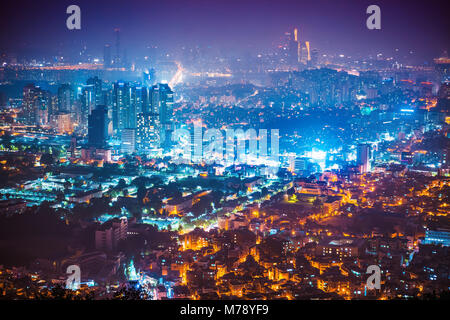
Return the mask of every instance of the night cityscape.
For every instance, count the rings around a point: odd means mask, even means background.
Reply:
[[[329,0],[231,1],[46,1],[18,1],[2,4],[0,15],[0,238],[0,300],[409,300],[450,299],[450,20],[443,1],[333,1]],[[260,305],[252,311],[264,315],[265,309]],[[201,309],[180,311],[198,315]]]

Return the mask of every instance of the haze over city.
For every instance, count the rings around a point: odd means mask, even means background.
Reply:
[[[0,12],[0,252],[0,300],[154,300],[151,307],[164,309],[170,319],[180,316],[256,316],[263,320],[300,305],[290,300],[444,300],[449,298],[450,234],[450,97],[449,18],[444,1],[284,1],[187,1],[26,1],[5,2]],[[216,300],[206,307],[205,300]]]
[[[78,1],[82,14],[82,30],[71,31],[65,28],[66,10],[72,1],[20,1],[20,7],[11,3],[4,4],[0,16],[0,27],[9,31],[0,34],[0,47],[21,55],[38,54],[47,56],[61,53],[73,57],[75,48],[78,52],[85,44],[88,53],[94,56],[101,55],[103,43],[113,41],[112,30],[119,27],[122,32],[122,44],[132,59],[145,54],[145,46],[161,47],[174,54],[180,47],[212,46],[221,50],[224,55],[239,55],[268,50],[280,44],[282,33],[297,26],[302,39],[308,39],[323,53],[340,53],[353,56],[382,53],[393,54],[395,49],[400,49],[401,55],[406,55],[413,50],[416,61],[423,63],[448,49],[448,32],[450,28],[448,19],[439,12],[444,8],[441,1],[377,1],[382,7],[382,29],[375,32],[365,29],[366,9],[372,3],[368,1],[330,1],[326,0],[312,1],[249,1],[137,1]]]

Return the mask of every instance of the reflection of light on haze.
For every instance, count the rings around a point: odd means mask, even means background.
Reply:
[[[307,157],[309,157],[312,161],[313,162],[319,165],[322,171],[325,169],[325,161],[327,153],[327,152],[320,150],[314,149],[310,152],[307,152]]]
[[[308,153],[308,157],[314,160],[325,160],[327,153],[327,152],[320,150],[312,150],[312,151]]]
[[[349,153],[347,157],[346,161],[355,161],[357,157],[356,156],[356,151],[353,153]]]
[[[179,62],[175,62],[177,66],[177,70],[175,74],[169,82],[169,86],[172,87],[177,84],[182,82],[183,74],[183,69],[180,63]]]

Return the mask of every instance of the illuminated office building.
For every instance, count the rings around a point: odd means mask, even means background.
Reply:
[[[158,118],[159,118],[158,114],[154,113],[139,113],[137,119],[136,142],[136,147],[137,151],[141,153],[148,154],[154,151],[160,147],[160,124]]]
[[[173,96],[173,92],[168,84],[161,84],[161,83],[151,87],[150,92],[150,112],[157,113],[159,116],[160,128],[161,128],[160,132],[161,146],[166,149],[170,147],[171,137],[173,130],[173,103],[174,99]]]
[[[103,103],[102,81],[102,80],[97,77],[92,77],[94,78],[89,78],[86,83],[88,84],[86,85],[92,86],[93,93],[93,97],[94,105],[98,105]]]
[[[50,100],[50,93],[32,84],[31,84],[24,87],[23,91],[22,114],[22,118],[24,123],[28,125],[47,125],[49,119],[48,115]]]
[[[425,237],[423,241],[421,242],[422,244],[441,245],[446,246],[450,246],[450,230],[446,229],[439,229],[437,230],[426,230]]]
[[[108,137],[108,130],[109,122],[108,111],[107,106],[102,105],[98,105],[92,112],[89,116],[88,133],[88,142],[89,146],[100,148],[104,148],[106,146]]]
[[[107,43],[104,47],[103,58],[103,64],[104,68],[110,68],[112,63],[111,54],[111,46],[108,44]]]
[[[135,104],[135,108],[136,114],[141,113],[145,113],[150,112],[150,105],[149,88],[145,86],[136,86],[132,88],[132,97],[131,95],[132,100],[130,101]]]
[[[121,131],[121,151],[124,153],[130,154],[135,152],[135,138],[136,130],[131,128],[126,128]]]
[[[92,112],[94,109],[96,105],[95,100],[95,94],[94,85],[92,84],[86,84],[88,85],[83,85],[81,89],[81,103],[80,107],[81,109],[80,116],[81,126],[83,130],[84,131],[88,125],[88,117]]]
[[[51,122],[56,131],[60,134],[62,134],[71,133],[73,130],[72,125],[71,116],[69,113],[61,112],[51,116]]]
[[[74,91],[70,85],[68,84],[62,84],[58,89],[58,111],[61,112],[69,113],[73,112],[74,96]]]
[[[131,88],[128,83],[122,82],[124,81],[120,81],[113,84],[113,106],[112,113],[113,125],[113,129],[114,133],[120,137],[121,131],[126,128],[136,128],[136,114],[135,105],[132,100],[132,92]]]
[[[371,170],[370,165],[370,158],[371,148],[369,144],[359,144],[357,147],[357,164],[360,169],[360,172],[363,173],[369,172]]]

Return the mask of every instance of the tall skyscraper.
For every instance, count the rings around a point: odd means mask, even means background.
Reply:
[[[296,28],[294,29],[294,33],[293,37],[289,32],[288,37],[288,54],[289,64],[292,66],[297,66],[299,62],[299,53],[300,43],[298,40],[298,29]]]
[[[107,43],[104,47],[103,58],[103,64],[104,68],[110,68],[112,63],[111,54],[111,46],[108,44]]]
[[[357,164],[359,168],[361,173],[365,173],[370,171],[371,170],[370,163],[370,158],[371,148],[369,144],[359,144],[357,147]]]
[[[439,77],[439,81],[442,83],[450,81],[450,58],[449,58],[447,53],[445,52],[443,56],[439,58],[434,59],[435,68],[438,73]]]
[[[161,83],[152,87],[150,91],[151,104],[151,109],[150,111],[159,115],[159,120],[161,127],[160,134],[161,144],[164,149],[170,148],[171,139],[171,135],[173,131],[173,92],[168,84],[161,84]]]
[[[120,138],[121,131],[126,128],[132,129],[136,129],[136,105],[133,100],[132,89],[129,84],[122,81],[119,81],[113,84],[113,107],[112,111],[113,121],[113,129],[115,134]]]
[[[194,127],[192,131],[191,130],[192,161],[198,163],[202,162],[204,158],[205,159],[208,159],[210,155],[203,154],[203,131],[202,120],[197,118],[194,122]]]
[[[155,71],[154,69],[150,69],[143,72],[143,84],[148,87],[149,87],[155,84],[156,76]]]
[[[102,80],[100,79],[97,76],[95,77],[90,78],[86,81],[87,85],[92,85],[93,87],[93,95],[94,103],[95,105],[102,104],[103,100],[102,84]]]
[[[160,147],[160,130],[159,115],[156,113],[139,113],[137,119],[136,142],[136,147],[139,153],[149,154],[154,151]]]
[[[312,67],[316,67],[318,65],[319,57],[319,53],[317,49],[312,49],[311,52],[311,59],[310,64]]]
[[[88,145],[94,147],[99,148],[103,148],[106,146],[108,138],[108,127],[109,123],[108,110],[107,106],[101,105],[97,105],[89,116],[88,133]]]
[[[35,115],[34,110],[37,98],[38,99],[39,99],[40,91],[34,84],[29,84],[23,88],[22,112],[23,118],[23,122],[26,124],[30,125],[34,124],[35,120]]]
[[[121,131],[121,150],[122,152],[130,154],[135,152],[135,145],[136,139],[135,135],[136,131],[135,129],[127,128],[126,128]]]
[[[139,113],[143,112],[145,113],[150,111],[150,106],[149,91],[148,87],[144,86],[136,86],[132,88],[132,102],[136,104],[135,105],[136,114]]]
[[[309,41],[305,41],[306,53],[306,59],[307,63],[311,60],[310,49],[310,45]]]
[[[95,100],[94,85],[90,84],[92,85],[83,85],[81,89],[81,93],[80,100],[81,103],[80,108],[81,108],[80,113],[80,121],[81,131],[84,133],[88,125],[88,118],[94,109],[96,104],[95,105]]]
[[[72,88],[69,84],[62,84],[58,89],[58,109],[57,111],[66,113],[70,113],[73,112],[74,96],[74,91]]]
[[[51,123],[54,129],[60,134],[71,133],[73,131],[71,117],[69,113],[61,112],[56,113],[58,114],[53,114],[51,117]]]
[[[300,62],[303,64],[307,64],[308,62],[310,60],[309,43],[310,42],[306,41],[302,43],[301,42],[300,51]],[[307,59],[309,58],[309,60]]]
[[[49,98],[48,105],[48,117],[50,122],[51,120],[51,116],[59,113],[59,109],[58,96],[56,95],[52,95],[49,91],[48,93],[48,100]]]
[[[448,115],[449,112],[450,114],[450,82],[446,82],[441,84],[439,89],[438,92],[437,110],[438,110],[442,113],[442,117],[444,115]]]
[[[23,92],[22,115],[23,120],[25,124],[32,125],[44,125],[48,124],[49,117],[48,116],[49,105],[51,98],[50,93],[41,89],[33,84],[31,84],[24,87]]]

